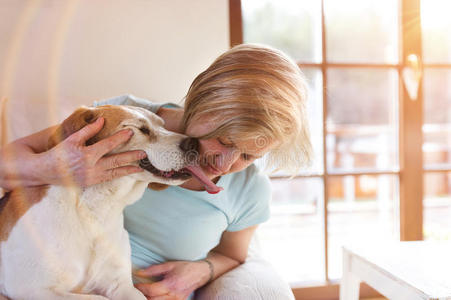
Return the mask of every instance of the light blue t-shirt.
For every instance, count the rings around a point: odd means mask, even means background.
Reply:
[[[172,186],[161,192],[147,189],[141,200],[132,205],[127,207],[125,211],[125,227],[129,233],[132,249],[132,260],[135,267],[142,268],[154,264],[172,260],[197,260],[205,258],[210,250],[214,248],[220,241],[221,236],[224,231],[238,231],[263,222],[269,218],[268,204],[271,193],[269,181],[267,177],[259,173],[256,166],[252,165],[243,171],[221,177],[217,184],[225,189],[217,194],[210,194],[204,191],[192,191],[180,187]]]
[[[220,241],[221,236],[224,231],[238,231],[266,221],[269,217],[269,204],[271,196],[271,186],[268,176],[261,173],[253,163],[242,171],[222,176],[216,184],[225,189],[217,194],[210,194],[205,191],[193,191],[176,186],[172,186],[162,191],[147,189],[141,199],[125,209],[124,220],[125,227],[129,233],[132,251],[132,261],[135,267],[142,268],[172,260],[197,260],[205,258],[210,250],[214,248]],[[107,104],[132,105],[143,107],[156,113],[162,105],[128,95],[94,103],[95,106]]]

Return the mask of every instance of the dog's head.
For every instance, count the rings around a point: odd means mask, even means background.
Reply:
[[[160,188],[167,184],[178,185],[191,178],[192,163],[196,161],[198,144],[197,140],[180,134],[168,131],[163,127],[164,121],[154,113],[142,108],[131,106],[104,105],[97,107],[80,107],[63,122],[49,139],[49,148],[53,147],[73,133],[102,116],[105,121],[102,130],[86,142],[87,145],[91,145],[123,129],[131,129],[135,133],[128,141],[114,150],[110,154],[134,150],[144,150],[147,154],[147,158],[135,163],[147,171],[130,175],[137,180],[162,184]],[[190,171],[186,169],[187,165]]]

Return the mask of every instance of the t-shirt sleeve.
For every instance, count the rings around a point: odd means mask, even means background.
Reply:
[[[93,106],[110,105],[128,105],[135,106],[147,109],[154,113],[156,113],[163,106],[178,106],[171,103],[155,103],[150,101],[146,99],[136,97],[132,95],[122,95],[112,98],[98,101],[94,101]]]
[[[268,176],[260,173],[257,173],[247,184],[248,188],[243,191],[243,195],[238,202],[234,204],[233,211],[233,217],[226,230],[229,231],[238,231],[264,222],[268,220],[270,216],[270,210],[269,206],[271,198],[271,184]]]

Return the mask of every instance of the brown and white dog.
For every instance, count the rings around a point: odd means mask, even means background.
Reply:
[[[207,182],[197,166],[188,165],[186,152],[196,150],[196,140],[165,130],[163,120],[155,114],[139,107],[106,105],[95,108],[81,107],[61,124],[49,141],[49,146],[52,147],[74,132],[101,116],[105,118],[104,128],[86,144],[91,144],[122,129],[132,129],[134,134],[128,142],[115,150],[114,153],[132,150],[145,150],[148,158],[137,163],[147,171],[137,173],[85,188],[81,188],[74,184],[31,187],[13,190],[0,203],[0,293],[12,299],[64,299],[69,300],[84,299],[143,300],[147,299],[132,284],[131,272],[130,249],[128,235],[123,226],[123,209],[140,198],[150,182],[166,185],[178,185],[189,179],[193,175],[210,187],[210,191],[215,189],[211,182]]]

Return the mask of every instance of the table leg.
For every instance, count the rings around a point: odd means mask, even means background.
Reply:
[[[356,275],[352,273],[352,268],[351,255],[343,248],[343,273],[342,278],[340,284],[340,300],[358,300],[359,296],[360,280]]]

